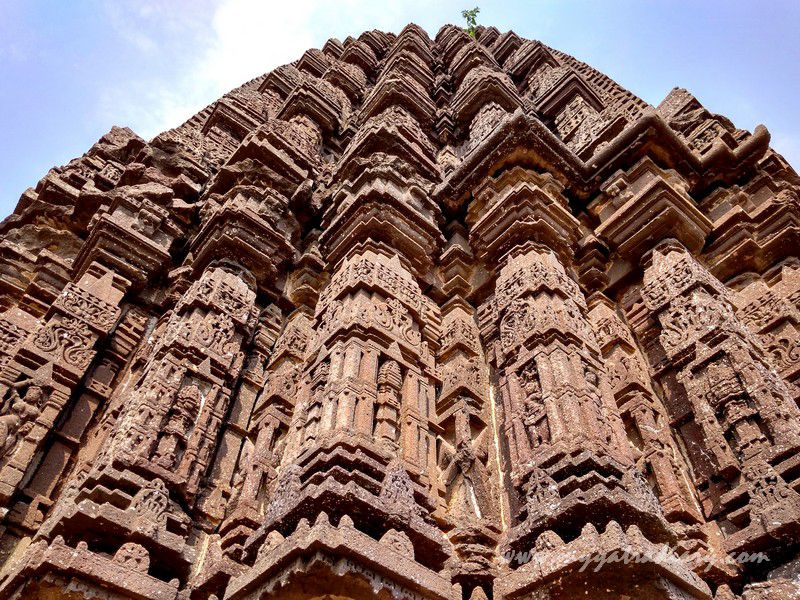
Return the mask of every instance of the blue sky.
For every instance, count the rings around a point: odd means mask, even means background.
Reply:
[[[750,0],[512,1],[458,0],[395,2],[391,0],[291,0],[279,2],[264,0],[0,0],[0,219],[11,212],[24,189],[35,184],[48,168],[81,154],[113,125],[127,125],[146,139],[181,122],[231,88],[278,65],[295,60],[308,47],[320,47],[328,37],[344,38],[374,28],[398,32],[410,20],[420,24],[432,37],[444,22],[461,23],[460,10],[480,6],[479,23],[514,30],[523,37],[538,39],[595,66],[650,103],[657,104],[674,85],[688,88],[712,111],[727,115],[737,126],[749,129],[762,122],[771,130],[774,145],[796,167],[800,167],[800,118],[795,110],[800,93],[800,1],[754,2]]]

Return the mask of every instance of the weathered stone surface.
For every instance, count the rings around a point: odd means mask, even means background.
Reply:
[[[800,260],[800,179],[770,146],[767,130],[742,131],[678,88],[654,109],[590,67],[539,42],[481,27],[474,38],[449,25],[433,39],[411,24],[397,36],[376,31],[326,45],[229,93],[182,125],[147,141],[116,127],[82,157],[49,172],[0,226],[0,559],[0,598],[402,598],[447,600],[588,598],[783,599],[798,594],[800,527]]]

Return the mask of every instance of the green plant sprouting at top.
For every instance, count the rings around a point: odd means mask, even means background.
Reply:
[[[475,37],[476,33],[477,25],[477,16],[480,11],[480,7],[476,7],[468,10],[462,10],[462,17],[467,21],[467,26],[465,30],[470,36]]]

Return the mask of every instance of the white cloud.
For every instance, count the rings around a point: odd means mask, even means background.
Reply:
[[[309,0],[295,0],[271,3],[258,0],[225,0],[218,6],[211,23],[213,34],[212,42],[206,49],[200,60],[196,70],[191,76],[220,91],[234,87],[255,76],[298,57],[301,52],[315,43],[308,23],[319,3]]]
[[[434,38],[440,26],[447,22],[460,23],[464,1],[446,0],[434,3],[426,0],[198,0],[121,0],[108,9],[108,19],[123,41],[153,60],[155,67],[143,76],[128,78],[120,85],[103,87],[99,97],[100,114],[106,122],[128,125],[147,139],[166,129],[177,126],[226,92],[250,79],[300,57],[307,48],[321,47],[330,36],[343,40],[349,35],[357,36],[365,30],[376,29],[398,33],[408,22],[416,22]],[[775,135],[772,144],[793,164],[800,165],[800,142],[796,137]],[[502,21],[504,3],[485,0],[481,4],[488,19]],[[746,116],[752,116],[752,107],[740,101],[738,126],[748,126]]]
[[[319,0],[211,0],[191,2],[184,0],[166,5],[154,0],[141,0],[124,4],[109,13],[109,18],[124,41],[159,61],[169,60],[170,56],[179,57],[180,64],[162,64],[154,73],[139,79],[133,78],[112,89],[104,89],[98,101],[101,117],[119,124],[128,124],[143,137],[149,138],[161,131],[178,125],[224,93],[250,79],[300,57],[307,48],[321,47],[329,37],[359,36],[363,30],[376,29],[398,32],[410,21],[418,22],[433,37],[444,22],[459,20],[461,5],[452,0],[433,4],[425,0],[397,1],[344,0],[339,2]]]

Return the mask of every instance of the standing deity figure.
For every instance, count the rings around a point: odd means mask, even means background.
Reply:
[[[159,441],[155,459],[156,464],[166,469],[170,469],[177,465],[184,450],[192,424],[192,416],[199,406],[202,394],[196,385],[190,385],[181,389],[174,404],[169,411],[162,435]]]
[[[9,397],[2,415],[0,415],[0,458],[4,458],[12,453],[19,440],[25,437],[31,430],[36,419],[39,415],[46,398],[47,394],[43,386],[35,383],[30,379],[13,384]],[[22,396],[19,390],[27,388]]]
[[[400,406],[400,390],[402,383],[402,376],[398,362],[391,360],[385,363],[380,367],[378,375],[378,402],[375,427],[375,439],[388,450],[392,451],[396,449],[398,434],[398,421]]]

